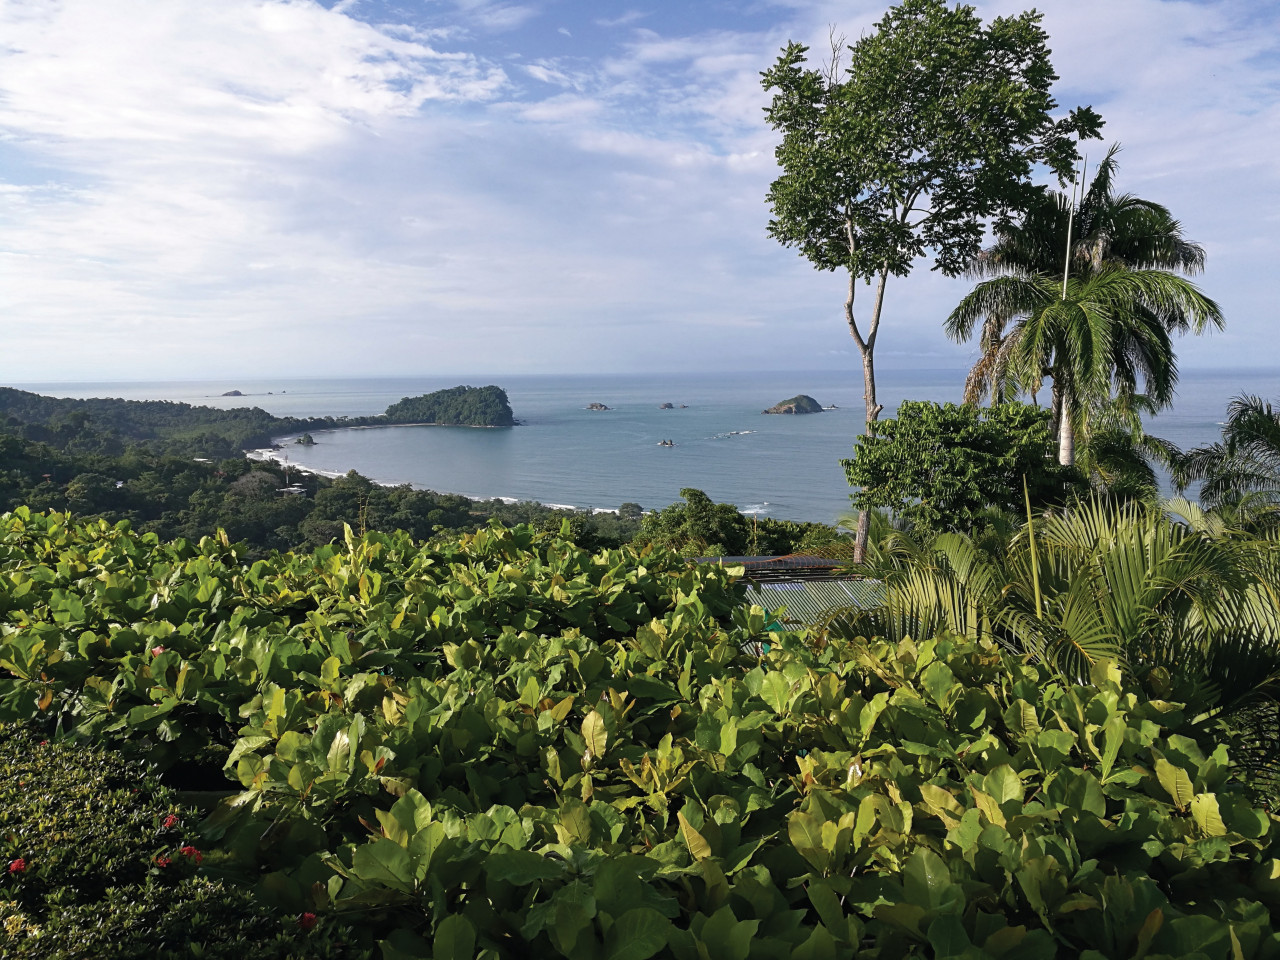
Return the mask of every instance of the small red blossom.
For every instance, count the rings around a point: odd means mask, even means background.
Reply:
[[[299,926],[304,930],[310,930],[317,924],[317,917],[315,913],[309,912],[303,912],[297,921]]]
[[[46,738],[45,740],[41,740],[39,744],[41,746],[47,745],[49,741]]]
[[[27,861],[23,858],[17,858],[10,862],[8,866],[8,872],[11,874],[24,872],[27,868]]]
[[[203,856],[202,852],[193,846],[188,845],[180,848],[179,853],[194,860],[197,865],[203,862]]]
[[[158,645],[152,648],[151,647],[151,652],[154,657],[158,657],[165,652],[165,647],[161,645]]]
[[[157,856],[155,860],[156,865],[162,868],[169,866],[171,862],[170,858],[162,855],[163,856]]]
[[[178,817],[173,814],[168,814],[162,822],[162,829],[169,829],[175,826],[180,822]]]

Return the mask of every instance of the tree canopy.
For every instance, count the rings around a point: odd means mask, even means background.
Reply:
[[[502,388],[490,385],[482,387],[460,386],[437,391],[417,397],[405,398],[387,408],[383,417],[390,423],[427,423],[451,425],[488,426],[511,426],[516,423],[506,394]]]
[[[853,499],[859,509],[889,508],[906,517],[919,532],[968,531],[982,524],[982,514],[993,508],[1016,514],[1022,510],[1025,477],[1033,506],[1064,503],[1080,480],[1077,474],[1053,463],[1048,410],[1013,402],[990,408],[909,400],[899,407],[897,418],[878,422],[875,435],[859,438],[854,457],[841,461],[850,483],[861,488]]]

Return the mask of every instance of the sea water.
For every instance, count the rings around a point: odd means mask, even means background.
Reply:
[[[258,406],[277,416],[361,416],[377,414],[399,399],[461,384],[503,386],[520,425],[506,430],[421,426],[315,431],[316,445],[305,447],[286,442],[281,453],[294,465],[336,476],[354,469],[376,481],[485,498],[501,497],[582,508],[611,509],[630,501],[650,510],[676,501],[683,487],[699,488],[716,501],[733,503],[745,511],[786,519],[832,522],[849,511],[849,490],[839,460],[848,456],[865,420],[860,370],[839,371],[629,375],[437,376],[414,378],[306,379],[10,384],[51,396],[173,400],[219,407]],[[1149,423],[1149,431],[1185,448],[1217,441],[1230,397],[1244,392],[1280,399],[1280,370],[1183,371],[1175,405]],[[903,399],[960,401],[965,370],[883,370],[878,377],[879,400],[890,417]],[[763,415],[762,410],[797,394],[808,394],[829,410],[806,416]],[[593,402],[607,405],[605,412],[587,409]],[[221,396],[234,388],[243,396]]]

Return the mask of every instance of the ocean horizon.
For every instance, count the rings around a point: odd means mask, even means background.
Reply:
[[[806,371],[681,374],[455,376],[114,381],[16,382],[6,385],[52,396],[168,400],[223,408],[255,405],[279,417],[360,416],[379,414],[397,400],[464,383],[478,387],[492,383],[506,390],[519,427],[481,430],[462,427],[381,427],[314,432],[316,446],[281,445],[290,465],[335,477],[354,469],[375,482],[460,494],[475,499],[529,500],[572,509],[615,509],[626,501],[656,510],[679,499],[681,488],[695,487],[750,514],[831,523],[849,511],[849,489],[838,460],[850,456],[864,419],[861,371]],[[1186,448],[1217,441],[1229,399],[1241,393],[1280,398],[1279,369],[1184,371],[1174,406],[1151,420],[1147,431]],[[966,368],[889,369],[878,373],[878,398],[889,418],[903,399],[960,402]],[[828,410],[807,416],[763,415],[762,410],[798,394],[810,395]],[[586,409],[591,403],[605,404],[607,411]]]

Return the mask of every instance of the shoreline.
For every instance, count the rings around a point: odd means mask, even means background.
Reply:
[[[510,425],[464,424],[453,424],[430,422],[359,424],[347,426],[337,425],[333,427],[319,428],[315,432],[327,433],[342,430],[353,430],[376,429],[403,427],[450,427],[472,429],[510,429],[521,424],[517,422]]]
[[[258,448],[244,451],[244,456],[251,461],[269,461],[299,472],[336,480],[344,478],[350,471],[344,472],[312,468],[284,459],[285,451],[272,448]],[[455,491],[429,490],[433,493],[463,497],[476,503],[483,503],[497,500],[509,505],[527,502],[549,509],[568,512],[585,512],[586,508],[568,504],[553,503],[500,495],[480,496]],[[366,478],[378,486],[390,489],[406,486],[414,490],[428,490],[409,481],[397,482]],[[619,508],[609,508],[591,507],[591,514],[617,514]]]

